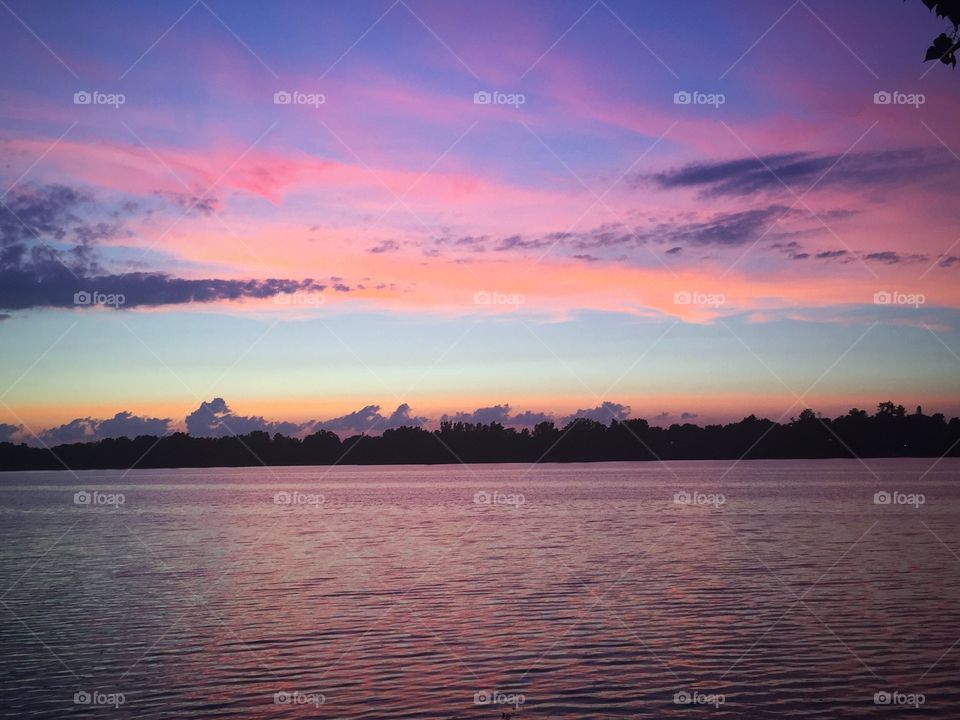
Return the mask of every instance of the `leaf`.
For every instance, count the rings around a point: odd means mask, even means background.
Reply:
[[[935,7],[937,16],[949,19],[956,28],[960,24],[960,0],[937,0],[931,4],[928,0],[924,0],[925,4],[932,9]]]
[[[927,51],[924,62],[939,59],[945,64],[953,64],[955,67],[955,59],[951,58],[959,45],[944,33],[935,39],[933,43]]]

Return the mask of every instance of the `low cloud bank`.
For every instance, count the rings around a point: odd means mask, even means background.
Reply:
[[[96,441],[110,438],[166,435],[183,430],[195,437],[226,437],[259,431],[299,438],[322,430],[332,432],[342,437],[361,434],[380,435],[385,431],[402,427],[427,427],[447,423],[482,425],[497,424],[518,429],[531,429],[544,422],[561,426],[578,419],[595,421],[608,426],[612,420],[623,421],[630,418],[631,408],[623,404],[607,401],[593,408],[580,409],[567,416],[555,416],[545,412],[528,410],[517,412],[508,404],[500,404],[444,415],[437,419],[416,415],[409,404],[403,403],[391,412],[384,413],[380,405],[371,404],[341,416],[299,422],[268,419],[262,416],[239,414],[233,411],[224,399],[219,397],[203,402],[185,417],[181,425],[172,419],[141,416],[129,411],[122,411],[109,418],[82,417],[38,432],[36,436],[26,426],[0,423],[0,442],[26,443],[32,445],[54,445]],[[696,418],[695,414],[685,412],[675,415],[664,412],[653,419],[679,418],[684,421]]]

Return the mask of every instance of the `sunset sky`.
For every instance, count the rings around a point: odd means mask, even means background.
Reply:
[[[257,2],[214,0],[124,3],[0,2],[0,439],[57,441],[184,428],[201,403],[241,428],[300,432],[317,427],[355,431],[437,421],[444,415],[528,425],[546,418],[643,416],[656,423],[730,421],[754,412],[779,420],[811,407],[831,414],[888,400],[949,414],[960,414],[960,125],[960,70],[921,60],[932,38],[949,28],[915,0],[758,0],[732,5],[724,0],[483,2]]]

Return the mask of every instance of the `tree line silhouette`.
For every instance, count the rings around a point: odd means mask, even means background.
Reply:
[[[944,64],[948,64],[955,68],[957,64],[956,54],[960,47],[960,0],[922,0],[925,6],[939,18],[947,19],[953,26],[951,34],[944,32],[934,39],[927,51],[924,60],[926,62],[937,60]]]
[[[530,429],[517,430],[495,423],[487,425],[444,421],[436,431],[411,426],[388,430],[379,435],[356,435],[343,439],[324,429],[301,439],[259,431],[233,437],[209,438],[177,433],[161,437],[144,436],[59,445],[51,449],[0,442],[0,470],[124,469],[131,468],[215,467],[348,464],[352,465],[517,462],[572,462],[719,459],[764,459],[871,457],[935,457],[960,455],[960,417],[947,421],[943,414],[925,415],[919,406],[914,414],[891,402],[883,402],[873,416],[856,408],[835,419],[825,418],[808,409],[783,424],[751,415],[738,422],[722,425],[674,424],[666,428],[651,426],[645,419],[613,420],[608,424],[580,418],[561,428],[545,421]]]

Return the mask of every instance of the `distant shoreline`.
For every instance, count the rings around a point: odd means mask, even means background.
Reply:
[[[430,463],[407,462],[403,463],[359,463],[343,462],[336,464],[292,465],[263,465],[257,464],[221,466],[137,466],[131,470],[172,470],[228,470],[298,468],[329,468],[333,467],[358,468],[421,467],[427,468],[496,465],[514,465],[528,468],[532,465],[558,467],[578,465],[629,464],[639,463],[652,464],[685,462],[700,463],[728,461],[743,464],[768,462],[801,461],[808,463],[842,460],[856,463],[860,461],[877,460],[937,460],[939,456],[911,456],[839,457],[800,458],[743,458],[739,459],[721,458],[626,460],[560,461],[545,461],[534,463],[519,461],[483,461],[462,463],[457,461]],[[58,473],[89,472],[101,470],[124,472],[132,469],[119,467],[89,468],[60,468],[47,469],[0,469],[0,479],[6,474],[19,473]],[[952,455],[941,459],[957,460],[960,456]],[[945,470],[932,469],[931,475]],[[868,475],[871,471],[865,468],[861,472]]]
[[[645,419],[612,420],[608,426],[594,420],[575,420],[560,429],[548,421],[520,431],[494,423],[487,425],[445,422],[435,431],[412,426],[390,429],[379,435],[355,435],[344,439],[324,429],[301,439],[258,431],[243,435],[209,438],[177,433],[160,437],[115,438],[45,447],[0,442],[0,471],[61,470],[102,470],[314,466],[443,465],[513,463],[584,463],[629,461],[758,460],[801,460],[859,458],[935,458],[960,456],[960,417],[947,421],[943,414],[925,415],[919,406],[913,414],[889,402],[879,404],[875,415],[856,409],[832,420],[807,409],[785,424],[751,416],[727,425],[674,424],[667,428],[651,426]]]

